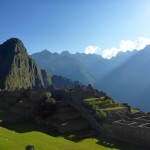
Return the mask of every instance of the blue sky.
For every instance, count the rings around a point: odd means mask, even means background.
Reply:
[[[148,44],[150,43],[150,18],[149,20],[150,12],[150,0],[0,0],[0,21],[1,19],[0,28],[0,43],[2,43],[7,39],[14,37],[20,38],[23,42],[28,50],[29,54],[46,49],[52,52],[60,52],[66,50],[70,51],[72,53],[83,52],[87,49],[87,53],[92,52],[102,53],[106,50],[107,55],[112,52],[114,56],[114,51],[126,51],[126,49],[132,49],[136,48],[139,43],[141,37],[143,38],[145,43]],[[122,47],[123,42],[126,48]],[[112,48],[118,49],[113,51]]]

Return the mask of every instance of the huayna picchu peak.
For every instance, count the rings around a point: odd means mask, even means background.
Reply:
[[[44,72],[44,74],[42,72],[38,66],[33,59],[29,56],[25,47],[21,40],[17,38],[12,38],[0,45],[0,80],[0,89],[5,89],[10,90],[19,89],[23,88],[24,89],[35,87],[43,87],[48,86],[51,82],[51,78],[45,79],[45,77],[46,77],[50,76],[45,74],[48,72]],[[44,76],[44,80],[43,77],[42,75],[44,75]],[[46,85],[43,84],[46,82]],[[47,79],[47,83],[46,81]]]

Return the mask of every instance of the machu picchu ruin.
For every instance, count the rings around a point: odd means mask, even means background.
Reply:
[[[50,126],[53,132],[59,132],[63,134],[67,133],[69,134],[65,137],[70,140],[78,140],[94,136],[98,134],[104,136],[119,140],[146,147],[150,147],[149,143],[150,123],[150,113],[145,113],[140,111],[133,113],[131,112],[132,108],[127,104],[122,104],[117,102],[113,100],[104,93],[94,89],[91,85],[88,85],[86,89],[82,88],[79,86],[71,89],[67,88],[58,89],[52,88],[43,89],[39,89],[12,91],[0,91],[0,106],[5,107],[14,113],[21,114],[23,118],[5,121],[0,123],[0,125],[5,126],[29,120],[33,120],[38,124],[46,124]],[[52,106],[55,107],[52,112],[50,112],[45,116],[35,112],[39,111],[38,106],[41,102],[44,93],[51,93],[50,97],[54,98],[56,103]],[[94,115],[99,113],[99,116]],[[98,106],[95,109],[94,106]],[[74,133],[75,135],[70,136]],[[41,113],[44,114],[44,112]]]

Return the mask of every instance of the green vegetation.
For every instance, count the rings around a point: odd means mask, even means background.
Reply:
[[[65,139],[65,137],[69,137],[72,138],[74,137],[76,133],[72,134],[60,134],[51,132],[55,130],[49,125],[37,124],[33,122],[29,121],[30,122],[16,124],[14,125],[8,125],[4,128],[5,127],[0,127],[0,150],[24,150],[25,147],[30,144],[34,146],[36,150],[71,150],[69,149],[76,150],[113,150],[140,150],[140,147],[139,149],[133,145],[127,144],[125,144],[125,143],[107,139],[105,138],[102,139],[97,137],[98,138],[89,138],[75,142]],[[16,117],[20,117],[19,115],[12,113],[10,113],[7,109],[1,108],[0,109],[0,119],[11,119]]]
[[[111,98],[107,96],[103,97],[105,96],[98,98],[94,98],[84,99],[83,102],[84,106],[89,109],[90,109],[92,114],[94,114],[95,117],[98,121],[102,123],[107,119],[107,115],[104,111],[104,110],[109,109],[115,109],[117,107],[122,107],[118,105],[120,104],[119,103],[111,99]]]
[[[55,111],[56,109],[56,103],[55,99],[51,97],[51,93],[47,92],[45,92],[42,97],[41,102],[38,106],[37,110],[36,115],[42,117],[40,118],[45,119],[52,115]]]
[[[71,150],[69,149],[76,150],[112,150],[110,149],[117,150],[141,150],[136,147],[132,145],[112,140],[95,138],[90,138],[76,142],[73,142],[68,140],[64,138],[64,135],[54,134],[46,134],[42,132],[43,128],[41,125],[37,129],[37,125],[33,123],[31,127],[29,122],[28,126],[27,124],[22,124],[14,126],[7,127],[8,129],[0,127],[0,149],[3,150],[24,150],[25,146],[29,144],[34,145],[35,149],[38,150]]]
[[[51,97],[51,93],[49,92],[45,92],[42,97],[42,104],[45,105],[43,104],[47,105],[51,105],[49,106],[56,105],[56,103],[55,99]]]
[[[140,111],[139,109],[131,109],[132,114],[133,113],[136,113]]]
[[[84,99],[83,102],[88,108],[97,110],[98,109],[105,107],[109,105],[119,104],[117,103],[119,102],[117,102],[106,96],[107,97],[94,98]]]
[[[107,116],[106,112],[102,111],[97,111],[94,115],[97,120],[102,123],[106,121],[107,117]]]
[[[106,111],[110,111],[117,110],[126,109],[126,107],[122,106],[116,106],[118,107],[113,107],[101,109],[101,110]]]
[[[51,82],[51,78],[49,74],[45,71],[41,71],[40,69],[35,62],[27,53],[26,49],[23,44],[19,39],[13,38],[9,40],[8,40],[1,45],[0,46],[0,66],[1,70],[0,79],[0,88],[3,89],[7,89],[11,90],[18,89],[25,89],[35,87],[40,87],[49,86]]]

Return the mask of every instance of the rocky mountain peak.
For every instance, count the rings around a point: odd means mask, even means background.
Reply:
[[[29,56],[25,47],[21,40],[17,38],[12,38],[0,45],[0,69],[1,67],[0,74],[0,88],[3,89],[12,90],[24,88],[24,89],[36,87],[45,87],[44,82],[47,81],[47,84],[52,82],[46,80],[46,77],[49,76],[44,74],[44,80],[43,82],[43,76],[42,72],[38,66],[33,59]]]

